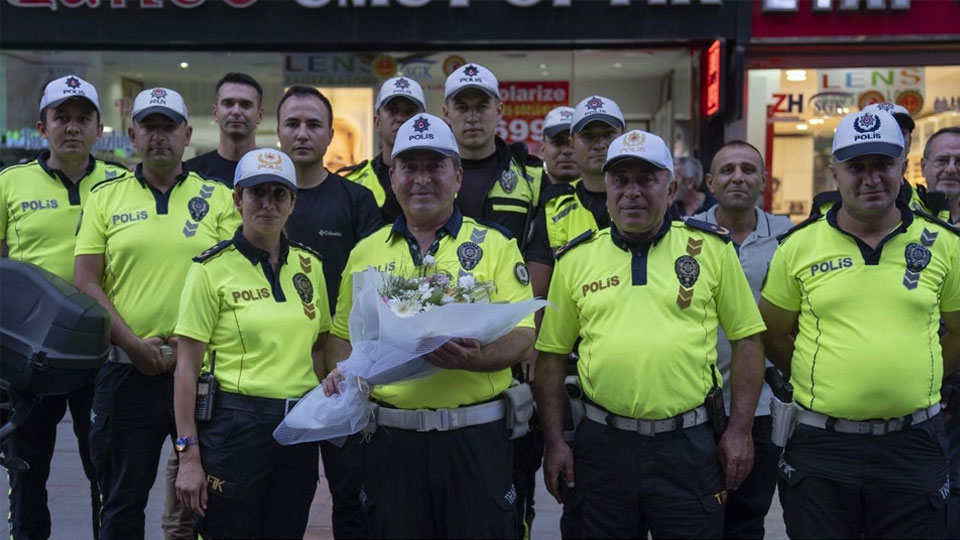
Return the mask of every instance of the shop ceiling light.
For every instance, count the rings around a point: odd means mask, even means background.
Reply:
[[[807,80],[806,70],[800,69],[793,70],[786,70],[786,80],[793,82],[801,82]]]
[[[549,72],[547,71],[542,71],[541,74],[543,76],[549,76]]]
[[[180,65],[181,68],[185,69],[189,67],[189,63],[187,62],[181,62]]]
[[[796,129],[801,131],[805,131],[809,129],[809,126],[806,124],[798,124],[796,127]]]
[[[809,124],[814,125],[820,125],[824,123],[824,120],[820,118],[812,118],[809,120]]]
[[[104,126],[103,128],[103,132],[105,133],[109,133],[113,132],[113,128],[110,126]]]
[[[540,63],[542,64],[539,64],[539,68],[542,70],[546,69],[547,67],[548,66],[544,63]]]
[[[623,67],[623,64],[619,62],[616,62],[612,64],[613,68],[619,69]]]

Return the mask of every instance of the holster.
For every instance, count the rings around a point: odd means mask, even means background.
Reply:
[[[581,384],[578,376],[574,375],[570,375],[565,378],[564,385],[565,393],[568,401],[571,424],[571,429],[564,431],[564,440],[569,443],[573,441],[577,427],[586,415]]]
[[[775,396],[771,397],[770,408],[772,427],[771,440],[777,446],[782,448],[785,447],[797,423],[796,419],[798,408],[793,402],[786,403]]]
[[[501,394],[505,400],[506,410],[505,421],[511,440],[522,437],[530,432],[530,422],[535,410],[535,403],[532,390],[529,384],[513,380],[510,387]]]

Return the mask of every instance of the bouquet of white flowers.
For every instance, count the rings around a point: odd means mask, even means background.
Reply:
[[[457,277],[435,269],[433,258],[428,256],[418,277],[403,277],[382,273],[371,267],[353,275],[353,305],[350,315],[351,356],[338,364],[338,369],[345,379],[339,385],[340,394],[327,397],[320,386],[308,393],[284,419],[274,432],[275,439],[283,445],[328,439],[337,444],[346,436],[363,430],[370,420],[368,400],[371,385],[392,383],[430,375],[439,369],[422,358],[451,339],[460,337],[476,339],[483,345],[493,342],[508,333],[529,314],[547,305],[545,300],[532,300],[516,303],[490,303],[489,298],[496,286],[467,275]]]

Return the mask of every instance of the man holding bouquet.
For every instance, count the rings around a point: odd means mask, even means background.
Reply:
[[[443,538],[448,537],[503,538],[514,536],[516,489],[513,485],[511,449],[505,424],[506,408],[502,394],[511,383],[510,367],[528,355],[535,339],[532,314],[504,336],[482,347],[475,339],[457,338],[423,357],[442,370],[424,378],[374,387],[370,398],[379,404],[376,429],[366,450],[363,494],[371,537],[399,537]],[[348,357],[351,349],[348,321],[352,307],[353,274],[373,265],[385,273],[408,277],[441,273],[459,281],[492,283],[490,302],[517,302],[533,298],[528,275],[515,241],[497,230],[464,216],[453,204],[463,177],[458,147],[452,131],[441,118],[422,113],[407,121],[398,131],[392,157],[391,184],[403,212],[397,221],[360,242],[351,254],[343,275],[334,323],[327,349],[329,366]],[[335,394],[342,376],[334,369],[323,383],[326,394]]]

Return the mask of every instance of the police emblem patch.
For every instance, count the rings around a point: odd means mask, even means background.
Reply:
[[[909,243],[905,249],[905,254],[907,270],[911,272],[920,272],[928,265],[931,259],[931,253],[929,249],[917,243]]]
[[[896,106],[892,103],[884,101],[885,102],[880,102],[876,104],[878,108],[887,112],[893,114]]]
[[[395,82],[394,84],[396,89],[407,89],[410,85],[409,81],[403,78],[398,78]]]
[[[562,123],[569,123],[572,121],[573,115],[573,111],[565,110],[560,112],[560,118]]]
[[[209,211],[209,203],[204,198],[198,197],[192,197],[188,203],[188,208],[191,218],[195,221],[201,221]]]
[[[75,77],[70,76],[72,77],[68,77],[64,84],[70,88],[76,88],[80,86],[80,81]]]
[[[586,105],[586,107],[591,110],[596,110],[602,108],[604,104],[602,100],[597,97],[593,97]]]
[[[167,94],[166,90],[158,87],[159,88],[154,88],[151,93],[152,97],[157,98],[165,98]]]
[[[530,283],[530,278],[528,269],[525,264],[521,263],[517,263],[515,266],[515,275],[517,279],[521,284],[525,286]]]
[[[500,179],[500,184],[503,189],[506,193],[510,193],[514,190],[516,186],[518,181],[518,177],[513,171],[508,169],[502,172]]]
[[[429,129],[430,125],[429,120],[422,116],[414,121],[413,127],[414,131],[420,133],[425,131]]]
[[[293,283],[298,294],[304,304],[308,304],[312,302],[313,296],[313,287],[308,277],[302,273],[298,273],[293,276]]]
[[[880,118],[876,115],[865,113],[863,115],[854,119],[853,126],[856,131],[860,133],[876,132],[880,127]]]
[[[477,76],[479,72],[477,67],[476,66],[471,64],[471,65],[466,66],[464,69],[464,74],[467,76],[472,77]]]
[[[457,253],[460,263],[464,270],[469,271],[475,268],[483,256],[483,251],[476,243],[470,242],[463,242],[458,248]]]
[[[699,276],[700,270],[699,263],[692,256],[686,255],[677,258],[675,262],[675,272],[681,285],[686,288],[692,287],[696,282]]]

